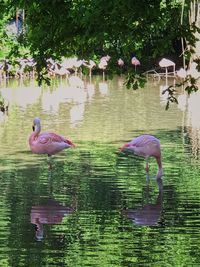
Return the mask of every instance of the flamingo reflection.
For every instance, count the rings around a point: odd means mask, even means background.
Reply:
[[[86,87],[87,98],[89,102],[93,99],[95,92],[95,85],[91,83],[88,83]]]
[[[57,201],[53,200],[48,200],[48,204],[44,205],[32,206],[31,213],[31,223],[35,225],[36,227],[36,233],[35,233],[37,241],[42,241],[44,237],[44,230],[43,225],[46,224],[58,224],[62,222],[63,217],[67,215],[67,214],[71,214],[74,210],[73,208],[60,205]]]
[[[157,180],[159,191],[156,202],[155,204],[151,204],[149,203],[140,208],[136,209],[127,209],[123,211],[124,216],[133,221],[136,225],[151,226],[156,225],[158,222],[161,215],[162,209],[162,197],[163,193],[162,178],[158,179]]]
[[[108,93],[108,83],[106,82],[100,82],[99,85],[99,90],[102,96],[106,96]]]

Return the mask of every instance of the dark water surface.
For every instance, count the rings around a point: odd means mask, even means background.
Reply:
[[[123,78],[119,77],[105,83],[101,83],[101,77],[95,77],[92,84],[85,83],[84,88],[69,86],[66,80],[56,80],[51,87],[38,88],[35,82],[10,81],[6,86],[3,82],[0,87],[1,94],[9,100],[9,111],[7,116],[0,113],[0,266],[25,266],[29,267],[50,266],[93,266],[97,267],[140,266],[164,267],[169,266],[200,266],[200,163],[199,154],[200,140],[199,93],[188,98],[180,91],[178,97],[180,103],[165,111],[165,97],[161,93],[163,84],[149,82],[145,88],[137,91],[127,90],[123,85]],[[162,146],[164,174],[162,181],[157,182],[153,177],[147,186],[143,158],[120,154],[118,148],[127,141],[143,133],[152,134],[159,138]],[[42,119],[42,130],[52,130],[70,138],[78,146],[74,149],[68,149],[53,157],[53,170],[49,170],[46,156],[34,155],[30,152],[27,141],[32,129],[32,119],[37,116]],[[155,160],[150,159],[150,173],[152,177],[156,174],[157,168]]]

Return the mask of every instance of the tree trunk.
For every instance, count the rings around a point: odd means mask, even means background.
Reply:
[[[189,16],[190,22],[189,20],[190,25],[193,23],[195,23],[196,26],[200,28],[200,5],[199,1],[193,0],[195,1],[191,1],[190,12]],[[193,57],[192,58],[192,62],[194,58],[199,57],[200,57],[200,33],[197,32],[196,31],[195,36],[198,40],[196,41],[195,52]]]

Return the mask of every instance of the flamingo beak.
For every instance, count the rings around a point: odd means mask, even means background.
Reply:
[[[75,148],[76,147],[75,144],[74,144],[69,140],[67,140],[67,142],[71,147]]]
[[[121,153],[122,152],[127,149],[130,145],[127,143],[128,144],[124,144],[120,149]]]
[[[34,133],[35,129],[35,126],[34,125],[32,127]]]

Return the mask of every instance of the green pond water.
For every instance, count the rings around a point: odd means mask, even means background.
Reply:
[[[183,94],[183,90],[179,89],[178,95],[179,105],[172,105],[168,111],[165,110],[166,96],[161,94],[166,82],[149,81],[144,89],[136,91],[127,90],[123,84],[123,76],[102,83],[102,77],[93,77],[92,84],[85,80],[83,87],[68,84],[67,79],[55,80],[50,87],[39,88],[35,81],[16,81],[0,82],[0,94],[9,101],[8,114],[0,113],[0,266],[27,267],[54,266],[93,266],[97,267],[140,266],[164,267],[169,266],[200,266],[200,161],[199,157],[200,137],[200,95],[197,93],[189,97]],[[29,149],[28,138],[32,131],[32,122],[34,117],[41,117],[42,130],[54,131],[68,137],[76,144],[76,148],[63,151],[53,157],[53,168],[49,171],[47,155],[33,155]],[[150,183],[146,183],[145,162],[143,158],[119,153],[119,148],[126,142],[143,133],[154,134],[161,141],[164,173],[162,181],[157,182],[154,177],[157,171],[155,159],[150,159]]]

